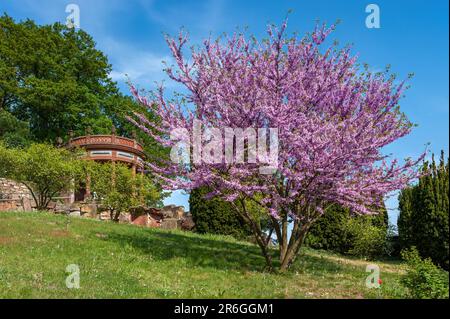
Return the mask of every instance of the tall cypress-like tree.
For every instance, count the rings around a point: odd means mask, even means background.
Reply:
[[[426,162],[423,167],[424,174],[419,180],[418,184],[402,191],[399,197],[399,203],[400,213],[398,223],[399,237],[402,248],[407,248],[415,245],[422,257],[429,257],[436,263],[447,269],[449,268],[449,161],[445,162],[444,152],[441,152],[440,162],[437,166],[435,159],[434,154],[430,163]]]
[[[399,234],[399,243],[401,247],[408,247],[412,241],[413,237],[413,226],[411,221],[413,210],[414,188],[406,188],[399,194],[399,208],[400,212],[397,223],[397,226]]]

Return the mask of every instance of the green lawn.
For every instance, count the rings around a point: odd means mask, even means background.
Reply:
[[[0,298],[402,298],[406,292],[399,282],[404,266],[396,262],[374,262],[381,268],[382,289],[369,289],[365,287],[367,261],[349,258],[327,252],[304,249],[290,271],[285,274],[270,274],[262,271],[264,263],[257,246],[222,236],[202,235],[177,231],[166,231],[78,218],[71,218],[43,213],[0,213]],[[70,264],[77,264],[80,268],[81,289],[68,289],[65,284],[66,268]]]

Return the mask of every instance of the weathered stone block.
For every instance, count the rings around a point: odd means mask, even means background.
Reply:
[[[161,221],[161,228],[164,229],[178,229],[178,222],[179,220],[175,218],[166,218]]]
[[[187,215],[187,216],[180,220],[180,226],[179,224],[180,229],[188,231],[191,231],[195,226],[195,224],[191,215]]]
[[[69,216],[74,217],[81,217],[81,211],[71,211],[69,214]]]
[[[142,226],[147,226],[149,221],[148,220],[148,215],[142,215],[134,217],[131,221],[132,224]]]

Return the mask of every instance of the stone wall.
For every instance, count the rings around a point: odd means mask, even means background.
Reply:
[[[24,185],[8,179],[0,178],[0,211],[31,211],[34,203],[31,193]]]

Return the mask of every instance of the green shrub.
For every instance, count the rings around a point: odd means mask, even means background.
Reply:
[[[347,209],[337,205],[328,211],[314,223],[306,239],[306,244],[312,248],[330,250],[344,254],[356,255],[361,257],[372,258],[382,255],[389,252],[388,246],[386,240],[388,225],[387,211],[383,210],[380,214],[371,216],[355,216]]]
[[[314,223],[309,232],[306,238],[306,244],[312,248],[330,250],[342,253],[347,252],[349,248],[345,239],[345,230],[343,226],[351,216],[349,210],[336,205]]]
[[[401,254],[403,259],[407,262],[408,268],[406,275],[402,279],[402,283],[408,290],[411,297],[418,299],[442,299],[449,298],[449,273],[434,265],[430,258],[422,259],[419,255],[418,250],[414,247],[410,249],[403,250]]]
[[[387,254],[386,237],[387,233],[385,228],[378,227],[372,224],[370,218],[364,218],[359,217],[350,219],[343,226],[346,243],[350,247],[346,253],[352,255],[368,259],[372,259]]]
[[[231,204],[219,198],[205,199],[205,196],[211,191],[205,187],[201,187],[191,191],[189,201],[190,209],[195,225],[195,231],[199,233],[208,233],[226,235],[230,235],[236,238],[241,239],[246,238],[252,234],[249,228],[239,216],[234,211]]]

